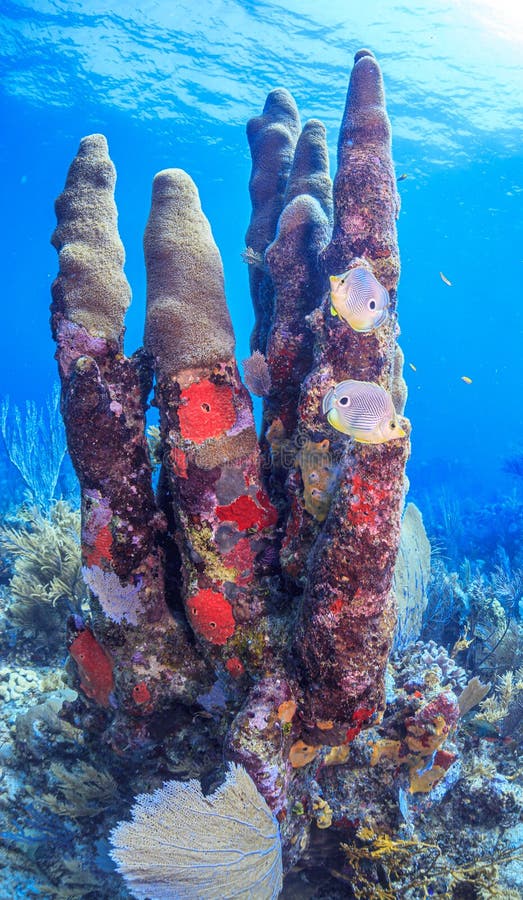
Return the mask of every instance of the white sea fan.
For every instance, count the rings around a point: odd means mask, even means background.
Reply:
[[[231,764],[225,782],[213,793],[205,797],[197,780],[185,782],[170,781],[152,793],[139,795],[132,809],[132,821],[119,823],[110,836],[113,847],[111,855],[133,896],[143,900],[275,900],[282,888],[282,854],[278,823],[247,772],[241,765]]]

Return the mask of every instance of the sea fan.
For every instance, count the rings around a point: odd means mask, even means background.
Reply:
[[[179,782],[171,780],[152,793],[137,796],[132,811],[132,822],[121,822],[111,834],[113,848],[111,855],[133,896],[140,899],[163,900],[226,900],[233,897],[239,900],[276,900],[282,886],[282,856],[278,823],[244,767],[232,764],[224,782],[214,793],[204,796],[198,781]]]
[[[141,603],[139,595],[141,583],[135,584],[122,585],[118,576],[113,572],[106,572],[97,566],[88,567],[84,566],[82,572],[84,583],[88,586],[99,601],[105,614],[115,622],[120,623],[125,619],[129,624],[137,626],[138,622],[138,613],[141,609]]]
[[[243,361],[244,382],[249,389],[255,396],[262,397],[268,396],[271,389],[271,378],[269,368],[265,357],[260,351],[256,350],[251,356]]]

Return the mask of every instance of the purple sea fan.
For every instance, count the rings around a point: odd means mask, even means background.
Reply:
[[[255,396],[262,397],[266,397],[269,393],[271,389],[271,377],[267,362],[264,355],[256,349],[251,356],[242,362],[245,383],[249,389]]]
[[[84,582],[98,599],[105,614],[115,622],[121,623],[124,618],[131,625],[138,626],[138,613],[141,609],[141,604],[139,593],[142,583],[122,585],[116,573],[103,571],[99,566],[93,566],[89,568],[84,566],[82,572]]]

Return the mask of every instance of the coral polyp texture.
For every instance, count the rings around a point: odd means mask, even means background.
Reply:
[[[144,244],[148,286],[144,347],[128,358],[123,351],[124,315],[129,297],[113,195],[115,174],[103,135],[84,137],[56,206],[58,222],[52,241],[59,252],[60,270],[52,288],[52,326],[62,387],[62,408],[69,448],[81,486],[83,573],[91,592],[91,620],[70,623],[70,646],[86,714],[96,708],[96,728],[119,755],[162,744],[186,716],[214,715],[214,740],[229,761],[242,765],[280,824],[284,866],[289,867],[306,849],[312,824],[328,829],[333,817],[311,772],[346,759],[357,734],[380,721],[385,708],[385,671],[395,626],[393,575],[399,544],[410,427],[402,412],[406,393],[402,377],[396,307],[399,261],[395,222],[399,211],[381,72],[373,55],[364,49],[356,55],[339,140],[337,173],[331,185],[324,125],[314,118],[301,129],[295,102],[283,88],[270,92],[262,114],[249,122],[252,215],[246,239],[255,325],[251,344],[264,395],[261,435],[257,437],[251,398],[237,371],[233,330],[225,298],[221,258],[192,179],[181,169],[166,169],[155,176]],[[390,404],[392,431],[381,443],[363,443],[331,426],[322,406],[326,395],[341,383],[373,383]],[[363,267],[389,298],[387,312],[362,332],[331,312],[330,278]],[[146,412],[152,387],[159,414],[161,467],[156,492],[145,433]],[[124,851],[114,851],[125,873]],[[139,820],[151,813],[143,800]],[[176,803],[169,814],[176,828]],[[212,816],[217,802],[206,801]],[[150,807],[160,810],[160,795]]]

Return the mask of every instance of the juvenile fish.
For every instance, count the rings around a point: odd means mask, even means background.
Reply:
[[[405,436],[405,432],[401,427],[398,421],[391,396],[385,389],[375,383],[352,380],[347,380],[339,383],[329,390],[323,399],[323,411],[332,427],[362,443],[377,444]]]
[[[356,332],[369,332],[379,327],[388,317],[390,300],[387,290],[381,285],[370,271],[363,267],[356,267],[339,276],[330,276],[331,294],[331,313],[350,325]]]

